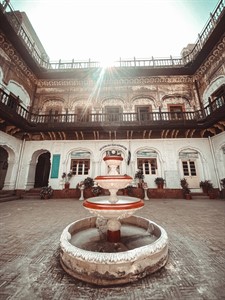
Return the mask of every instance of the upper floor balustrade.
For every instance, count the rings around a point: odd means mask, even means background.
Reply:
[[[122,67],[133,68],[137,67],[160,68],[168,68],[183,67],[190,63],[194,61],[196,57],[200,52],[218,23],[223,13],[225,6],[225,0],[221,0],[218,4],[214,12],[210,14],[210,18],[206,24],[202,31],[198,36],[198,38],[192,50],[187,54],[183,57],[177,58],[169,57],[171,58],[163,58],[139,59],[135,58],[129,59],[121,59],[115,62],[113,66],[116,67]],[[41,53],[37,46],[30,38],[21,24],[16,15],[9,1],[4,0],[2,1],[0,0],[0,8],[5,15],[18,36],[23,42],[25,46],[31,55],[38,65],[46,69],[52,70],[83,69],[98,68],[102,65],[98,62],[89,60],[87,61],[66,61],[50,62],[47,57],[46,53]]]
[[[152,127],[163,126],[189,126],[192,128],[207,121],[212,122],[219,121],[222,115],[224,122],[225,120],[225,94],[222,94],[202,109],[185,112],[166,112],[160,110],[156,112],[146,112],[142,113],[134,112],[122,112],[118,114],[112,113],[91,113],[83,115],[74,113],[54,114],[37,114],[30,112],[20,104],[20,100],[11,94],[7,94],[4,90],[0,89],[0,115],[2,119],[18,126],[25,127],[29,130],[33,127],[40,127],[42,130],[57,129],[61,127],[68,129],[75,127],[77,128],[100,127],[111,127],[115,125],[120,126],[133,126],[131,127],[140,126]]]

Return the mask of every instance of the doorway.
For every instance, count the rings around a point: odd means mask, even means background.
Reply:
[[[197,161],[189,159],[191,160],[184,160],[182,161],[183,173],[184,178],[186,179],[188,183],[190,188],[199,188],[199,179],[197,174],[196,163],[196,162]]]
[[[8,153],[4,148],[0,147],[0,190],[3,189],[6,175],[8,167]]]
[[[49,152],[45,152],[39,156],[38,161],[36,166],[35,177],[34,187],[37,188],[41,187],[48,186],[49,181],[50,165],[51,167],[50,160],[50,154]]]

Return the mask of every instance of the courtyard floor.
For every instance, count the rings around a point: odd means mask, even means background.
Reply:
[[[225,299],[225,200],[197,199],[193,200],[175,199],[153,199],[145,202],[145,207],[136,214],[154,221],[166,230],[169,237],[169,258],[165,267],[159,271],[134,283],[112,287],[96,287],[80,281],[73,278],[63,271],[59,262],[59,241],[61,233],[66,226],[78,219],[90,216],[88,212],[83,208],[81,201],[70,199],[57,199],[46,200],[34,199],[32,200],[18,200],[0,203],[0,223],[1,227],[0,238],[1,245],[0,252],[0,300],[17,299],[21,300],[25,299],[30,300],[42,299],[47,300],[77,300],[81,299],[92,300],[142,300],[149,299],[158,300],[163,299],[218,300]]]

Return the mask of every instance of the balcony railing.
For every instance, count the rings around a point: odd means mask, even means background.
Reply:
[[[225,0],[221,0],[214,11],[210,16],[209,20],[206,24],[202,31],[199,35],[194,47],[190,53],[181,58],[161,58],[141,59],[132,58],[132,59],[123,60],[121,59],[114,64],[115,67],[128,67],[126,68],[135,67],[168,68],[171,68],[184,66],[188,63],[194,61],[196,57],[206,42],[219,21],[223,12],[225,5]],[[33,41],[31,41],[29,37],[14,12],[13,8],[8,1],[0,1],[0,8],[5,14],[14,30],[23,42],[25,46],[39,66],[50,70],[79,69],[96,68],[101,67],[100,63],[95,61],[87,60],[89,61],[75,61],[73,60],[69,62],[67,61],[50,62],[46,57],[46,53],[41,53],[40,51]]]
[[[93,126],[112,126],[112,124],[120,126],[156,126],[160,124],[162,125],[169,126],[172,124],[179,124],[181,127],[186,125],[191,126],[195,124],[202,123],[207,119],[211,120],[213,115],[215,116],[220,110],[225,108],[225,95],[223,94],[207,105],[204,109],[188,112],[166,112],[159,110],[158,112],[140,113],[134,112],[114,114],[116,113],[92,113],[85,115],[67,113],[63,114],[35,114],[30,112],[22,106],[18,98],[10,94],[7,94],[4,90],[0,89],[0,115],[2,119],[6,119],[13,124],[20,123],[16,126],[22,125],[21,121],[27,126],[31,128],[40,125],[44,125],[43,127],[47,130],[54,127],[62,126],[68,129],[74,127],[72,126],[89,128]]]

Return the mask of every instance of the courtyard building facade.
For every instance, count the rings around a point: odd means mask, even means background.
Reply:
[[[217,197],[222,189],[221,181],[225,176],[225,16],[224,1],[220,1],[208,21],[196,44],[187,46],[179,59],[174,59],[120,60],[111,68],[102,68],[99,63],[90,61],[84,62],[75,61],[51,63],[43,47],[25,13],[12,11],[9,3],[0,4],[0,162],[0,189],[16,191],[21,194],[32,189],[50,185],[53,189],[55,197],[63,195],[64,185],[62,174],[72,172],[70,183],[71,192],[86,178],[107,174],[107,167],[103,161],[104,156],[110,151],[116,151],[124,158],[118,173],[135,177],[136,170],[141,170],[144,176],[144,181],[150,191],[156,189],[155,178],[162,177],[165,181],[164,189],[168,195],[176,197],[180,195],[180,180],[185,177],[192,193],[202,192],[199,183],[208,179],[217,191]]]

